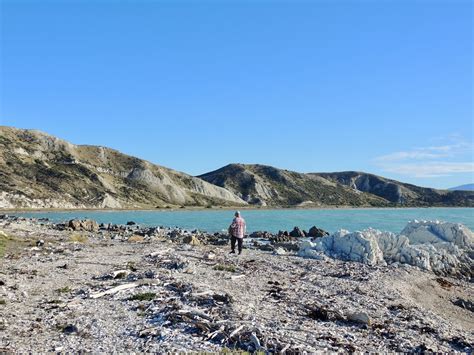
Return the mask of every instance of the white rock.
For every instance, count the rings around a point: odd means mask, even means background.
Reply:
[[[273,254],[278,255],[286,255],[286,251],[283,248],[279,247],[275,249]]]
[[[402,233],[398,235],[373,229],[350,233],[345,230],[341,230],[329,236],[318,238],[314,243],[306,241],[302,243],[298,254],[303,257],[316,258],[322,254],[341,260],[356,261],[371,265],[399,262],[409,264],[425,270],[429,270],[442,274],[457,274],[461,273],[468,274],[472,273],[471,267],[473,262],[469,255],[474,251],[474,239],[472,231],[460,224],[448,223],[437,221],[415,221],[411,222],[403,229]]]

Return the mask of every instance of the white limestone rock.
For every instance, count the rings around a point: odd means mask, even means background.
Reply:
[[[370,229],[351,233],[345,230],[341,230],[329,236],[322,237],[313,242],[303,242],[300,247],[299,256],[320,259],[322,254],[338,259],[349,261],[355,261],[370,265],[390,263],[398,263],[407,264],[444,275],[464,275],[472,278],[473,252],[473,233],[465,225],[435,221],[411,221],[403,230],[401,234],[397,235],[393,233]]]

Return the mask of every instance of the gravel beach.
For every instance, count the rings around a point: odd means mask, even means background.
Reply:
[[[249,242],[241,256],[230,255],[225,236],[158,228],[143,228],[134,225],[126,226],[67,225],[60,225],[33,219],[2,217],[0,221],[1,250],[0,269],[0,352],[13,353],[35,352],[131,352],[198,351],[217,352],[226,350],[275,352],[358,351],[383,352],[472,352],[474,343],[473,284],[466,280],[436,275],[409,265],[397,264],[371,266],[356,262],[347,262],[325,257],[310,259],[299,257],[291,247],[287,248]]]

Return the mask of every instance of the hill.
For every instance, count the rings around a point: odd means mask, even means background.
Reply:
[[[454,191],[473,191],[474,189],[474,184],[464,184],[459,186],[450,188],[449,190]]]
[[[155,208],[189,206],[242,206],[299,207],[338,206],[369,207],[410,206],[474,206],[474,191],[439,190],[412,185],[361,172],[309,173],[300,173],[263,165],[230,164],[218,170],[195,177],[133,157],[112,149],[98,146],[76,145],[39,131],[0,126],[0,208]]]
[[[112,149],[96,146],[75,145],[42,132],[0,126],[0,208],[150,208],[172,206],[240,205],[245,204],[240,198],[226,190],[189,175],[170,169],[124,154]]]
[[[431,189],[403,183],[367,173],[355,172],[315,173],[299,173],[262,165],[230,164],[218,170],[201,175],[199,177],[213,184],[226,188],[249,203],[268,206],[322,206],[326,205],[351,206],[373,206],[377,207],[396,206],[474,206],[474,193]]]

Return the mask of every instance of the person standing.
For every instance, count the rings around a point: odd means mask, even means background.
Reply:
[[[240,255],[242,252],[243,240],[246,230],[246,224],[245,220],[241,216],[239,211],[235,212],[235,217],[229,227],[229,233],[231,237],[231,250],[230,254],[235,254],[235,250],[236,242],[238,245],[238,254]]]

